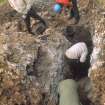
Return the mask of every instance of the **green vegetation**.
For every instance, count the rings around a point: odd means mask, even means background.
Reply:
[[[96,1],[105,7],[105,0],[96,0]]]
[[[7,0],[0,0],[0,5],[1,5],[7,2]]]

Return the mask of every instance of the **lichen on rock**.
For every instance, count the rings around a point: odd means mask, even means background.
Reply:
[[[22,64],[21,60],[22,58],[25,59],[21,56],[17,63],[17,58],[19,57],[21,52],[20,49],[22,50],[20,46],[20,48],[18,52],[15,52],[15,49],[18,48],[19,41],[17,41],[16,41],[20,38],[14,37],[11,42],[8,36],[4,34],[0,34],[0,44],[1,48],[0,53],[0,85],[0,105],[21,105],[21,104],[25,105],[29,104],[34,105],[39,105],[42,101],[42,94],[40,86],[39,86],[37,81],[35,79],[31,79],[27,74],[26,69],[24,69],[23,70],[21,66],[20,68],[16,65]],[[25,65],[25,61],[23,65],[24,67],[25,68],[25,66],[29,63],[31,63],[26,59],[25,58],[26,63]],[[11,54],[11,53],[18,54],[18,56],[11,56],[11,58],[9,58]],[[14,47],[12,46],[11,48],[11,46],[13,43]],[[14,42],[15,40],[15,43]],[[20,45],[21,47],[21,44]],[[27,56],[26,57],[27,59]],[[14,60],[11,60],[12,59]],[[16,38],[16,40],[15,39]]]
[[[92,10],[94,11],[93,16],[94,16],[94,20],[91,20],[92,24],[93,22],[94,30],[93,41],[94,47],[93,52],[91,58],[91,67],[89,71],[89,76],[92,82],[92,88],[91,99],[95,105],[104,105],[105,103],[104,91],[105,87],[104,82],[105,74],[104,76],[105,71],[104,73],[105,69],[104,71],[105,66],[104,68],[105,64],[105,59],[104,61],[105,57],[104,55],[105,53],[104,49],[105,47],[105,39],[104,41],[105,33],[105,20],[104,15],[102,10],[99,9],[101,8],[97,8],[99,7],[95,4],[95,0],[93,3],[94,3],[94,7],[96,7]]]

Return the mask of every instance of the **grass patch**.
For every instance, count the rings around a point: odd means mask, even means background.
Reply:
[[[105,0],[96,0],[97,2],[103,5],[105,5]]]
[[[6,0],[0,0],[0,5],[2,5],[6,3],[8,1]]]

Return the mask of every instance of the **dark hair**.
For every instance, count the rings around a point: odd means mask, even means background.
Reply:
[[[67,26],[64,30],[63,34],[65,35],[63,36],[73,37],[73,36],[75,32],[74,33],[74,28],[71,26]]]

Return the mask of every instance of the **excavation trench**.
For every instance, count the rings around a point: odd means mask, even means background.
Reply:
[[[16,72],[17,71],[20,77],[21,76],[18,81],[23,81],[18,85],[16,85],[21,91],[15,90],[14,88],[14,91],[19,92],[24,96],[22,97],[29,97],[29,103],[30,105],[34,102],[35,102],[34,98],[35,98],[31,92],[29,95],[28,90],[29,92],[31,85],[32,89],[36,87],[32,85],[34,84],[38,82],[39,85],[44,94],[44,99],[43,104],[47,104],[51,105],[51,104],[55,105],[58,100],[58,95],[57,88],[60,81],[68,78],[76,80],[80,86],[79,92],[81,101],[82,101],[83,105],[91,105],[91,101],[88,98],[88,93],[91,91],[85,88],[90,87],[89,79],[87,79],[88,75],[88,71],[90,67],[90,56],[92,52],[93,48],[92,37],[92,33],[90,33],[88,28],[86,28],[83,26],[69,26],[68,31],[65,35],[65,27],[67,26],[67,22],[57,19],[57,21],[53,19],[49,21],[49,25],[48,29],[46,33],[43,33],[43,35],[39,37],[30,35],[26,32],[18,32],[16,29],[16,24],[17,26],[16,20],[7,22],[8,23],[3,24],[3,26],[0,30],[3,30],[3,35],[1,34],[2,37],[7,39],[6,43],[8,50],[6,51],[7,57],[5,58],[7,61],[10,68],[12,68],[12,72]],[[69,58],[68,60],[65,56],[65,52],[69,47],[78,42],[84,42],[87,44],[89,52],[86,62],[86,63],[82,64],[78,63],[79,64],[73,64],[72,67],[69,63]],[[23,102],[26,100],[28,103],[27,99],[28,100],[27,98],[22,98],[17,102],[12,101],[13,105],[16,105],[13,103],[17,103],[17,105],[27,105],[27,103]],[[10,94],[10,99],[13,99],[13,97],[17,99],[14,95],[15,92]],[[7,72],[5,72],[3,78],[6,78]],[[55,25],[60,22],[60,25]],[[61,31],[61,29],[64,29],[64,32]],[[18,84],[18,83],[17,79],[14,83],[16,82]],[[4,102],[8,102],[8,98],[7,100]],[[72,34],[73,37],[71,37],[71,32]],[[14,73],[11,77],[15,75]],[[8,69],[5,70],[9,71]],[[5,57],[4,54],[3,57]],[[26,78],[21,78],[24,77]],[[23,99],[25,100],[20,100]],[[34,104],[37,105],[39,104]]]
[[[93,46],[91,34],[88,30],[89,29],[82,27],[84,26],[69,26],[65,32],[65,27],[63,33],[55,32],[55,35],[53,36],[47,37],[47,35],[42,38],[44,44],[39,46],[37,53],[37,57],[34,62],[33,65],[29,66],[29,64],[27,67],[28,75],[31,75],[36,76],[36,77],[40,83],[45,92],[44,98],[45,98],[44,104],[48,104],[48,101],[55,102],[59,101],[58,100],[58,95],[57,88],[60,81],[66,79],[73,79],[77,81],[79,83],[80,89],[79,88],[81,100],[83,104],[84,105],[90,105],[91,103],[91,102],[88,98],[88,93],[91,91],[84,88],[87,88],[89,84],[90,86],[90,81],[88,77],[88,71],[90,67],[90,58],[93,48]],[[86,62],[82,64],[80,63],[78,63],[70,64],[69,61],[70,60],[65,57],[65,52],[69,47],[78,42],[85,42],[87,45],[89,54],[88,52],[88,54]],[[71,34],[72,32],[72,36]],[[87,81],[87,85],[86,83]]]

